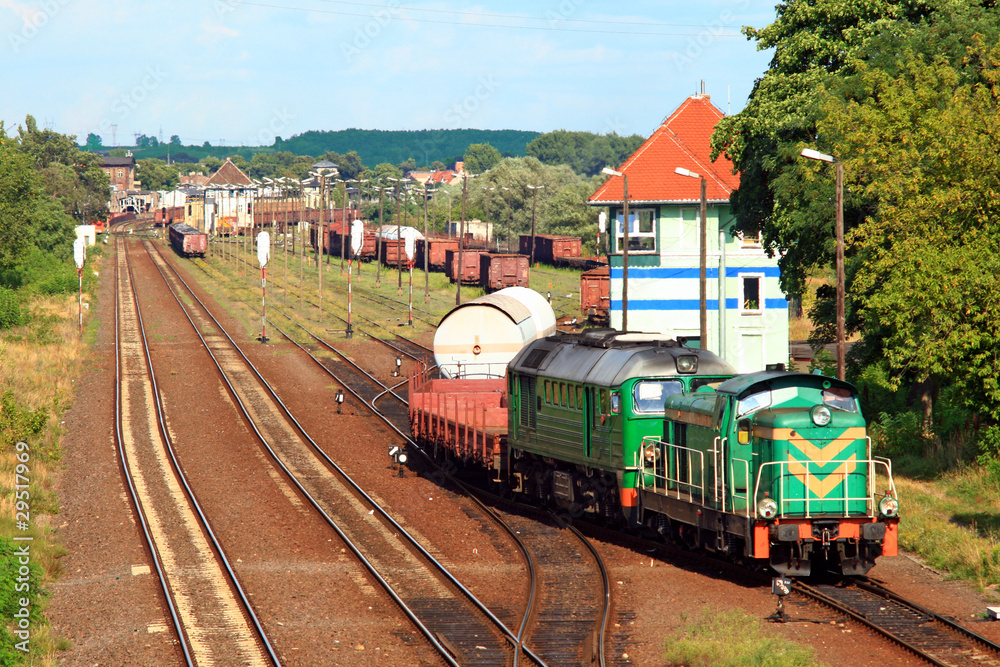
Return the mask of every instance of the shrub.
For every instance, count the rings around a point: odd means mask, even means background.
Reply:
[[[19,325],[23,323],[24,319],[21,312],[19,299],[17,295],[14,291],[4,287],[0,287],[0,329],[8,329]]]

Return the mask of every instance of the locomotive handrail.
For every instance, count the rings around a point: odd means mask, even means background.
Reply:
[[[753,499],[755,504],[760,497],[760,485],[767,467],[777,467],[780,490],[780,498],[777,518],[783,518],[790,515],[798,517],[812,518],[812,503],[829,502],[842,502],[844,507],[844,517],[849,516],[850,502],[865,502],[867,506],[867,516],[874,516],[877,505],[875,501],[876,493],[874,483],[876,468],[880,466],[884,468],[889,479],[890,489],[894,489],[890,467],[887,460],[869,459],[864,460],[840,459],[829,460],[785,461],[766,462],[761,464],[756,481]],[[834,463],[843,464],[845,468],[827,472],[819,470],[824,476],[824,480],[836,475],[842,478],[837,486],[843,484],[844,492],[836,497],[824,497],[810,498],[810,492],[815,493],[810,485],[810,481],[817,473],[810,471],[814,468],[828,465]],[[862,466],[867,467],[867,496],[851,497],[848,492],[848,483],[851,475],[865,474],[857,469]],[[805,487],[805,492],[801,497],[789,498],[787,484],[793,479],[799,479]],[[793,503],[805,503],[805,514],[785,509]],[[791,472],[790,465],[802,466],[805,472]],[[854,470],[848,470],[852,466]]]
[[[743,498],[745,504],[744,513],[747,518],[751,517],[751,509],[752,505],[750,501],[750,496],[748,490],[750,485],[749,482],[751,480],[750,465],[749,461],[742,459],[733,458],[730,462],[730,485],[735,477],[733,464],[741,462],[744,466],[745,478],[747,484],[742,494],[737,493],[734,487],[730,486],[734,501],[732,511],[736,513],[735,500],[738,498]]]
[[[639,486],[643,489],[647,488],[646,477],[650,475],[653,479],[652,491],[669,497],[668,483],[673,482],[676,486],[676,498],[681,500],[681,486],[688,489],[688,501],[694,502],[694,490],[698,490],[702,503],[706,497],[704,460],[705,452],[691,448],[672,444],[654,436],[644,436],[640,448],[634,456],[634,464],[632,469],[639,472]],[[675,450],[671,455],[676,456],[680,451],[687,452],[687,467],[689,480],[693,469],[691,458],[691,454],[697,455],[700,466],[701,476],[701,486],[689,481],[681,480],[679,476],[675,478],[667,475],[667,466],[663,466],[664,471],[662,475],[657,472],[655,458],[652,472],[646,467],[643,452],[648,444],[660,445],[661,449],[659,456],[661,460],[666,461],[666,455],[661,448],[666,447]],[[657,481],[663,479],[662,492]],[[680,466],[678,462],[675,467],[679,470]]]

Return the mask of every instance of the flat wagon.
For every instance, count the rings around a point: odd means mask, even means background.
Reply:
[[[199,256],[203,257],[207,251],[207,234],[196,229],[184,223],[175,223],[169,227],[169,237],[172,245],[179,254],[189,257],[194,256]]]
[[[509,287],[529,287],[529,258],[523,255],[514,254],[480,253],[479,258],[479,266],[480,284],[488,291],[494,291]]]

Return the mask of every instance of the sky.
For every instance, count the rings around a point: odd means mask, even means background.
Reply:
[[[30,113],[41,127],[76,136],[81,144],[93,132],[108,145],[133,145],[137,133],[168,140],[177,134],[184,144],[263,145],[311,130],[369,129],[398,130],[467,128],[548,131],[559,129],[647,136],[687,97],[700,91],[701,82],[722,112],[738,113],[772,56],[739,33],[743,25],[762,27],[774,21],[774,3],[760,0],[630,1],[558,0],[454,3],[395,0],[173,0],[0,0],[0,117],[11,135]]]

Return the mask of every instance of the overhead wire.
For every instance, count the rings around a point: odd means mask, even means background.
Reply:
[[[698,37],[703,35],[705,30],[712,29],[712,38],[743,37],[741,33],[736,32],[728,33],[711,26],[696,26],[703,28],[702,32],[676,32],[596,29],[577,27],[563,27],[552,24],[565,22],[609,24],[622,25],[658,25],[683,27],[689,24],[659,24],[651,22],[630,22],[598,21],[544,17],[533,17],[509,14],[497,14],[424,9],[407,6],[378,5],[334,0],[318,0],[330,4],[346,4],[363,6],[382,11],[404,11],[437,12],[450,15],[464,15],[475,17],[498,18],[508,20],[524,20],[547,21],[549,25],[530,25],[490,22],[490,23],[399,16],[398,20],[408,22],[481,28],[494,28],[557,32],[610,34],[628,36],[653,36]],[[225,0],[229,4],[332,15],[353,16],[371,18],[374,14],[368,13],[285,5],[245,0]]]

